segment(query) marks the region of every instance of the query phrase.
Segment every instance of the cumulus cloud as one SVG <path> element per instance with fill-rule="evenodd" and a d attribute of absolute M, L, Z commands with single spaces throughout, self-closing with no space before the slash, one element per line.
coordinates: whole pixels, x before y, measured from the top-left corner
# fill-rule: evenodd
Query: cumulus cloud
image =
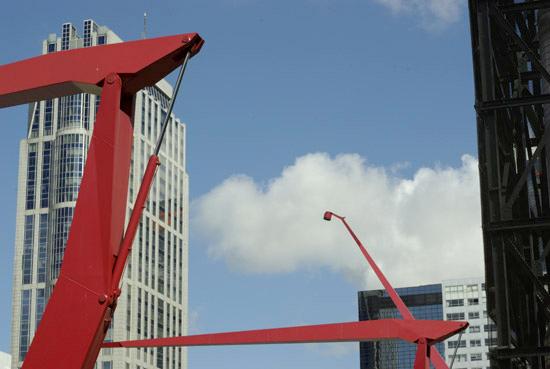
<path fill-rule="evenodd" d="M 466 0 L 373 0 L 387 7 L 397 14 L 419 15 L 422 24 L 425 28 L 432 29 L 439 29 L 453 23 L 457 22 L 461 17 L 466 4 Z"/>
<path fill-rule="evenodd" d="M 364 287 L 367 280 L 370 289 L 376 283 L 360 253 L 342 225 L 335 221 L 328 223 L 322 220 L 322 213 L 328 209 L 345 216 L 391 281 L 398 286 L 436 282 L 444 279 L 483 275 L 483 262 L 480 220 L 477 160 L 465 154 L 459 167 L 419 168 L 411 178 L 404 178 L 391 169 L 369 165 L 360 155 L 348 154 L 332 157 L 324 153 L 315 153 L 299 157 L 277 177 L 262 185 L 246 175 L 232 176 L 203 196 L 193 202 L 192 211 L 194 228 L 207 245 L 211 256 L 225 260 L 232 268 L 244 273 L 283 273 L 324 268 L 344 274 Z"/>

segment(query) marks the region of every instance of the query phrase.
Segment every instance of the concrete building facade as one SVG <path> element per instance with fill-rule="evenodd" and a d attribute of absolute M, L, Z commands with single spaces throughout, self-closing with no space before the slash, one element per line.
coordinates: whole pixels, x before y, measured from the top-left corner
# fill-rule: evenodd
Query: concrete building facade
<path fill-rule="evenodd" d="M 446 341 L 446 362 L 450 363 L 456 347 L 458 346 L 453 367 L 457 369 L 490 369 L 490 363 L 487 356 L 489 347 L 496 344 L 496 327 L 487 315 L 484 278 L 468 278 L 464 279 L 446 280 L 442 284 L 444 303 L 443 313 L 445 320 L 457 320 L 468 321 L 470 325 L 458 341 L 458 336 L 453 337 Z"/>
<path fill-rule="evenodd" d="M 21 141 L 20 152 L 13 285 L 12 353 L 12 369 L 20 368 L 22 364 L 60 270 L 64 251 L 100 98 L 89 94 L 78 94 L 31 104 L 29 109 L 27 138 Z M 161 163 L 147 203 L 123 280 L 123 288 L 108 339 L 122 340 L 187 334 L 188 270 L 188 178 L 185 165 L 185 146 L 186 126 L 172 114 L 160 156 Z M 147 161 L 152 152 L 161 124 L 165 117 L 172 88 L 165 80 L 138 92 L 135 103 L 133 150 L 128 200 L 127 218 L 134 202 Z M 160 349 L 103 349 L 95 367 L 101 369 L 180 369 L 186 367 L 187 358 L 185 348 L 164 348 Z M 120 38 L 107 27 L 97 25 L 93 20 L 85 20 L 81 37 L 71 23 L 63 24 L 61 37 L 51 33 L 43 42 L 42 54 L 83 47 L 121 42 Z"/>

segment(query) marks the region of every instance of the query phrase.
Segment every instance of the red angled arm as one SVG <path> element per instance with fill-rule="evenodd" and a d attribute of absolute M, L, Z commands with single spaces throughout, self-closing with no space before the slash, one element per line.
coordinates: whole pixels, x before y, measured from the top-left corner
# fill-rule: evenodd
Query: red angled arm
<path fill-rule="evenodd" d="M 55 52 L 6 65 L 0 66 L 0 108 L 83 92 L 100 94 L 104 79 L 110 74 L 117 74 L 122 78 L 123 93 L 132 95 L 145 86 L 153 85 L 180 65 L 189 51 L 193 55 L 199 52 L 204 42 L 197 33 L 186 34 L 142 40 Z"/>
<path fill-rule="evenodd" d="M 427 340 L 430 345 L 445 339 L 465 329 L 469 323 L 461 322 L 439 321 L 422 320 L 422 321 L 389 319 L 385 320 L 377 320 L 292 327 L 208 334 L 117 342 L 104 343 L 102 347 L 152 347 L 175 346 L 204 346 L 227 345 L 272 344 L 307 343 L 320 342 L 352 342 L 376 340 L 401 339 L 415 344 L 421 339 Z"/>
<path fill-rule="evenodd" d="M 327 210 L 324 215 L 325 220 L 330 221 L 333 216 L 340 220 L 344 225 L 349 233 L 356 243 L 361 252 L 369 264 L 384 287 L 388 295 L 404 319 L 409 320 L 414 320 L 414 317 L 401 298 L 385 276 L 374 260 L 356 235 L 343 216 L 338 215 Z M 432 349 L 430 357 L 436 369 L 448 369 L 446 362 L 436 349 Z M 418 350 L 421 350 L 420 345 L 419 346 Z"/>

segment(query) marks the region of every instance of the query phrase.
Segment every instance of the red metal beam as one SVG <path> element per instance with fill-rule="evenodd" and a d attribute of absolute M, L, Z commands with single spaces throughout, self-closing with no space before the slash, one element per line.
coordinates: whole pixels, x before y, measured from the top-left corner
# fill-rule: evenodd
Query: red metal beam
<path fill-rule="evenodd" d="M 59 359 L 63 358 L 63 369 L 92 369 L 115 308 L 113 297 L 110 290 L 113 262 L 123 235 L 133 130 L 130 117 L 121 110 L 120 102 L 122 85 L 121 79 L 116 75 L 110 75 L 105 84 L 89 150 L 60 273 L 23 365 L 23 369 L 59 369 Z"/>
<path fill-rule="evenodd" d="M 341 216 L 330 211 L 325 211 L 323 218 L 329 222 L 333 216 L 340 220 L 356 243 L 361 252 L 376 275 L 382 284 L 388 295 L 397 308 L 404 320 L 414 320 L 414 317 L 399 295 L 385 276 L 384 274 L 378 266 L 375 261 L 367 251 L 366 248 L 349 225 L 344 216 Z M 448 369 L 446 362 L 436 348 L 432 348 L 430 357 L 436 369 Z"/>
<path fill-rule="evenodd" d="M 0 66 L 0 108 L 83 92 L 100 94 L 104 79 L 109 74 L 114 73 L 119 75 L 123 82 L 123 94 L 133 94 L 144 87 L 153 85 L 180 65 L 189 50 L 192 56 L 199 52 L 204 42 L 197 33 L 186 34 L 142 40 L 55 52 L 6 65 Z"/>
<path fill-rule="evenodd" d="M 104 343 L 103 347 L 119 348 L 136 347 L 194 346 L 237 345 L 260 344 L 280 344 L 326 342 L 352 342 L 376 340 L 401 339 L 413 343 L 417 342 L 422 339 L 431 345 L 441 341 L 463 330 L 469 325 L 465 322 L 457 322 L 426 320 L 420 321 L 393 319 L 377 320 L 341 323 L 279 328 L 221 333 L 204 334 L 188 336 L 151 339 Z"/>

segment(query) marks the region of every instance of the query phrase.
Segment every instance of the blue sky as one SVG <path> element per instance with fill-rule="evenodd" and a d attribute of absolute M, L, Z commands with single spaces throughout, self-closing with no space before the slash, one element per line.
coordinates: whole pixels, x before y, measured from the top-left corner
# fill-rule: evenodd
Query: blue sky
<path fill-rule="evenodd" d="M 430 261 L 421 259 L 414 265 L 404 263 L 412 254 L 436 249 L 447 240 L 432 237 L 433 227 L 443 234 L 465 230 L 474 236 L 456 241 L 454 259 L 467 265 L 467 255 L 458 248 L 465 244 L 481 253 L 475 161 L 476 143 L 470 40 L 464 0 L 446 0 L 430 7 L 430 1 L 338 0 L 206 0 L 162 1 L 129 0 L 84 2 L 65 1 L 43 2 L 18 1 L 6 3 L 0 17 L 1 46 L 0 65 L 39 54 L 41 42 L 50 32 L 60 33 L 62 22 L 73 22 L 80 28 L 84 19 L 90 18 L 113 29 L 125 40 L 140 38 L 144 10 L 148 13 L 148 37 L 198 31 L 207 41 L 203 51 L 190 63 L 175 111 L 188 125 L 188 169 L 193 203 L 190 242 L 190 320 L 192 333 L 357 320 L 356 290 L 375 285 L 364 282 L 364 270 L 357 266 L 359 256 L 339 225 L 321 223 L 318 208 L 339 207 L 372 245 L 388 245 L 378 252 L 389 278 L 400 285 L 428 282 L 458 275 L 431 268 Z M 357 344 L 262 347 L 190 348 L 189 368 L 308 368 L 359 367 Z M 4 180 L 0 185 L 0 296 L 0 350 L 8 352 L 11 308 L 11 282 L 19 140 L 25 136 L 26 106 L 0 110 L 3 127 L 0 167 Z M 250 238 L 275 254 L 260 252 L 238 235 L 250 231 Z M 380 231 L 369 239 L 375 228 L 399 231 L 390 237 Z M 310 200 L 316 205 L 293 219 L 294 210 L 307 209 Z M 268 227 L 267 210 L 274 214 L 274 223 Z M 479 260 L 469 273 L 482 273 Z M 221 214 L 235 215 L 228 221 L 219 220 Z M 280 209 L 285 202 L 297 207 Z M 394 196 L 402 200 L 389 205 Z M 253 212 L 243 212 L 243 204 Z M 233 202 L 226 199 L 236 193 Z"/>

